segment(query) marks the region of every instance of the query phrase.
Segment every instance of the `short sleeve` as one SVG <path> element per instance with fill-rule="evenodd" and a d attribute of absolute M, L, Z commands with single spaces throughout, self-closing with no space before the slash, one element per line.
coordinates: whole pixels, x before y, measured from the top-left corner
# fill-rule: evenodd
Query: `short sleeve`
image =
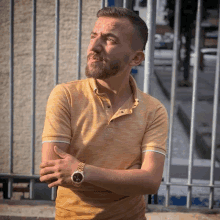
<path fill-rule="evenodd" d="M 152 117 L 145 131 L 144 137 L 142 143 L 142 152 L 152 151 L 160 153 L 164 155 L 166 155 L 166 148 L 168 132 L 168 116 L 167 111 L 164 106 L 160 104 L 152 115 Z"/>
<path fill-rule="evenodd" d="M 71 124 L 70 101 L 70 97 L 68 92 L 63 85 L 57 85 L 52 91 L 47 101 L 46 114 L 43 132 L 42 137 L 42 142 L 57 142 L 70 143 L 71 139 Z"/>

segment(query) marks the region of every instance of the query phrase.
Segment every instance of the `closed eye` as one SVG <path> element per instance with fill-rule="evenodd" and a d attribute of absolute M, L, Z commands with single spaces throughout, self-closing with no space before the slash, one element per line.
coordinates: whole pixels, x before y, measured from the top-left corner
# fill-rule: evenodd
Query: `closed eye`
<path fill-rule="evenodd" d="M 115 39 L 109 38 L 107 38 L 107 40 L 112 42 L 116 42 Z"/>
<path fill-rule="evenodd" d="M 114 44 L 119 43 L 119 38 L 115 35 L 111 33 L 105 33 L 107 34 L 102 34 L 102 37 L 107 41 L 111 42 L 112 43 L 116 43 Z"/>
<path fill-rule="evenodd" d="M 110 33 L 111 34 L 101 34 L 102 39 L 105 41 L 107 41 L 115 44 L 119 42 L 119 39 L 114 35 Z M 97 33 L 93 32 L 92 32 L 90 36 L 90 39 L 95 39 L 97 37 Z"/>

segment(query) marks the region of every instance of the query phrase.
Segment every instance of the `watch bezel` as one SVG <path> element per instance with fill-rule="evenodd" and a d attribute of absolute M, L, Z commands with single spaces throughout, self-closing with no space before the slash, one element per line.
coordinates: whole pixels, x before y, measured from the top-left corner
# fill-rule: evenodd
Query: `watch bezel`
<path fill-rule="evenodd" d="M 84 176 L 83 171 L 77 171 L 79 170 L 75 171 L 71 176 L 71 179 L 74 184 L 79 185 L 84 181 Z M 74 178 L 73 178 L 75 174 L 81 174 L 82 176 L 82 180 L 79 182 L 74 181 Z"/>

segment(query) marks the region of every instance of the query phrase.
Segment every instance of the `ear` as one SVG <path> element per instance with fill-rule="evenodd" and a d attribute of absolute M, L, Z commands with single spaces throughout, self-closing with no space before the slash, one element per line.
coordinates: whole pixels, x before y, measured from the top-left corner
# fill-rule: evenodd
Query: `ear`
<path fill-rule="evenodd" d="M 142 51 L 136 51 L 134 56 L 130 63 L 131 66 L 137 66 L 141 64 L 141 63 L 145 58 L 144 52 Z"/>

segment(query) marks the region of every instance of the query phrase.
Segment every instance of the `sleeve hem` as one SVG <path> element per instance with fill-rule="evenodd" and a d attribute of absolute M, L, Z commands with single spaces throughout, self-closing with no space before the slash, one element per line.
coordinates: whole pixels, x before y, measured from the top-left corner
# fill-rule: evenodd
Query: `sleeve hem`
<path fill-rule="evenodd" d="M 59 140 L 45 140 L 47 141 L 42 141 L 42 145 L 44 143 L 50 143 L 54 142 L 59 143 L 65 143 L 70 144 L 70 142 L 69 141 Z"/>
<path fill-rule="evenodd" d="M 155 152 L 159 153 L 165 156 L 166 156 L 166 154 L 162 152 L 154 150 L 143 150 L 142 153 L 144 153 L 148 151 Z"/>

